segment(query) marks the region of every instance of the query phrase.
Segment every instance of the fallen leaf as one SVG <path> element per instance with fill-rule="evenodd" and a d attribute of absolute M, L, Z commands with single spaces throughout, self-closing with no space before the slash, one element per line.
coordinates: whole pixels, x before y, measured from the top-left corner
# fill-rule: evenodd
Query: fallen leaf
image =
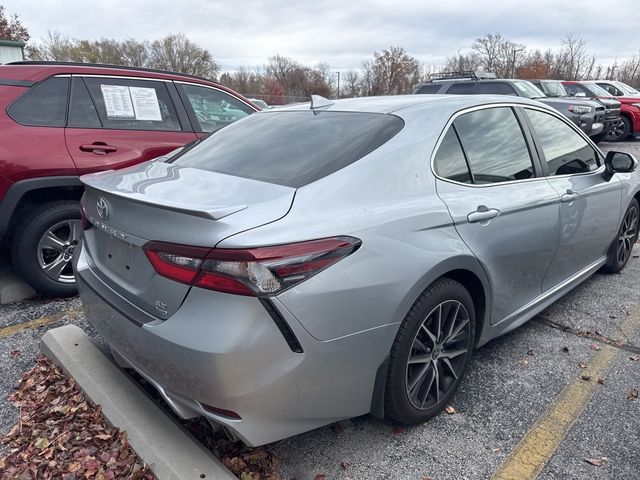
<path fill-rule="evenodd" d="M 578 364 L 581 369 L 586 369 L 587 367 L 588 366 L 584 363 L 580 363 Z"/>
<path fill-rule="evenodd" d="M 346 462 L 347 461 L 342 461 L 341 463 L 341 467 L 345 470 L 346 470 L 350 467 L 350 463 Z"/>
<path fill-rule="evenodd" d="M 601 350 L 601 349 L 600 345 L 596 344 L 592 344 L 590 348 L 597 351 Z"/>
<path fill-rule="evenodd" d="M 606 457 L 602 457 L 600 458 L 585 458 L 584 461 L 592 465 L 600 467 L 601 466 L 606 463 L 608 459 Z"/>
<path fill-rule="evenodd" d="M 640 356 L 636 355 L 633 355 L 628 358 L 632 361 L 638 361 L 640 360 Z"/>
<path fill-rule="evenodd" d="M 591 376 L 587 375 L 582 375 L 581 378 L 583 381 L 589 381 L 591 380 Z"/>
<path fill-rule="evenodd" d="M 35 448 L 43 449 L 47 448 L 50 444 L 49 440 L 45 437 L 39 437 L 34 444 Z"/>
<path fill-rule="evenodd" d="M 598 378 L 597 381 L 598 384 L 604 385 L 604 380 L 602 378 Z"/>
<path fill-rule="evenodd" d="M 16 357 L 21 356 L 21 351 L 17 350 L 14 350 L 10 352 L 10 356 L 15 358 Z"/>
<path fill-rule="evenodd" d="M 455 408 L 451 406 L 447 406 L 445 409 L 446 413 L 450 415 L 455 414 L 456 412 Z"/>
<path fill-rule="evenodd" d="M 561 350 L 565 353 L 569 353 L 569 348 L 567 346 L 563 346 Z"/>
<path fill-rule="evenodd" d="M 639 395 L 639 390 L 636 388 L 632 388 L 629 393 L 627 398 L 629 399 L 627 400 L 634 400 L 638 399 Z"/>
<path fill-rule="evenodd" d="M 614 319 L 618 318 L 617 317 L 616 315 L 609 315 L 609 318 Z"/>
<path fill-rule="evenodd" d="M 495 453 L 501 452 L 503 450 L 500 448 L 494 448 L 493 451 Z"/>
<path fill-rule="evenodd" d="M 535 353 L 533 349 L 531 349 L 527 351 L 527 355 L 531 356 L 535 356 Z"/>

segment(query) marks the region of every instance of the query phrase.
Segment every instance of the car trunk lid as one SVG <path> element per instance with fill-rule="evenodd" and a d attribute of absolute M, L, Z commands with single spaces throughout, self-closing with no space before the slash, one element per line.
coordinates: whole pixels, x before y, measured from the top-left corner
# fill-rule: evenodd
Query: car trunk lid
<path fill-rule="evenodd" d="M 142 248 L 150 241 L 212 248 L 223 239 L 236 233 L 272 222 L 286 215 L 293 201 L 295 189 L 279 185 L 193 168 L 153 161 L 120 171 L 103 172 L 80 177 L 86 187 L 83 203 L 84 214 L 92 225 L 84 234 L 84 244 L 93 267 L 102 280 L 118 293 L 140 308 L 162 319 L 169 317 L 178 309 L 191 286 L 161 276 L 154 269 Z"/>

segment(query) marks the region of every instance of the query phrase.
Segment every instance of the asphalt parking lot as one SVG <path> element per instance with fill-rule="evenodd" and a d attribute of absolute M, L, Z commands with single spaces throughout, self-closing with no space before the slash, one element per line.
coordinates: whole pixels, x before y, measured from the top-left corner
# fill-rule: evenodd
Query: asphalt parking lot
<path fill-rule="evenodd" d="M 451 405 L 456 413 L 443 413 L 422 426 L 406 428 L 367 416 L 345 421 L 285 440 L 269 447 L 281 457 L 280 471 L 286 479 L 313 479 L 320 475 L 327 479 L 447 479 L 524 478 L 524 472 L 534 472 L 544 479 L 636 479 L 640 477 L 640 398 L 635 398 L 631 389 L 640 389 L 640 246 L 638 246 L 623 273 L 615 275 L 596 274 L 523 327 L 479 349 L 458 394 Z M 84 320 L 79 299 L 29 300 L 0 307 L 0 369 L 4 373 L 0 382 L 0 434 L 5 434 L 17 419 L 17 412 L 9 403 L 7 397 L 23 372 L 32 367 L 35 356 L 39 354 L 39 339 L 47 329 L 70 323 L 83 327 L 99 344 L 100 339 Z M 640 158 L 640 141 L 621 144 L 602 144 L 604 150 L 613 148 L 628 151 Z"/>

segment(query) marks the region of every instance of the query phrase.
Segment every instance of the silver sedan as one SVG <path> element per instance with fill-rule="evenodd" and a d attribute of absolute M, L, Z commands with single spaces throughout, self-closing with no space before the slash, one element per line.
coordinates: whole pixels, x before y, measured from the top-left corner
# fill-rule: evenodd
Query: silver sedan
<path fill-rule="evenodd" d="M 445 408 L 461 383 L 474 349 L 519 326 L 597 271 L 616 272 L 625 266 L 638 235 L 639 183 L 635 158 L 613 151 L 606 156 L 575 126 L 554 110 L 532 100 L 497 96 L 410 96 L 328 100 L 317 97 L 309 104 L 261 112 L 234 123 L 174 155 L 119 171 L 83 176 L 86 191 L 82 201 L 84 238 L 73 260 L 87 317 L 110 345 L 117 361 L 146 377 L 181 417 L 206 417 L 250 445 L 261 445 L 342 419 L 369 413 L 408 424 L 422 423 Z"/>

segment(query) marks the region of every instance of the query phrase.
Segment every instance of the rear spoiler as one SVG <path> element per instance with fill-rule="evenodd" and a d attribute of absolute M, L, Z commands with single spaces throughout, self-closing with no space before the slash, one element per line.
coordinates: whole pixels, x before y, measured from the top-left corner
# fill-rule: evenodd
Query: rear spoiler
<path fill-rule="evenodd" d="M 227 216 L 248 208 L 248 205 L 222 206 L 203 205 L 193 204 L 187 204 L 176 202 L 170 202 L 165 199 L 157 200 L 138 192 L 132 193 L 113 190 L 108 192 L 108 194 L 143 204 L 161 208 L 167 210 L 213 220 L 219 220 Z M 97 184 L 92 177 L 101 173 L 107 173 L 107 171 L 88 175 L 81 177 L 82 183 L 99 191 L 103 191 Z"/>
<path fill-rule="evenodd" d="M 26 87 L 30 87 L 32 86 L 37 82 L 26 80 L 11 79 L 5 78 L 0 78 L 0 86 L 11 86 Z"/>

